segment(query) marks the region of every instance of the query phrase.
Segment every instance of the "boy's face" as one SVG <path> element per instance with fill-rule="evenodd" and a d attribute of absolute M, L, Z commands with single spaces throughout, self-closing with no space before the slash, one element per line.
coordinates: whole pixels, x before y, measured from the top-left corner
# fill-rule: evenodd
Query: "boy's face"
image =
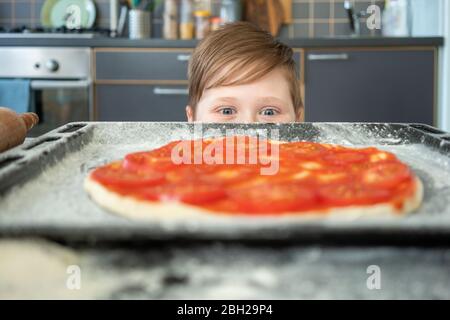
<path fill-rule="evenodd" d="M 301 121 L 302 115 L 301 113 L 296 114 L 293 104 L 289 89 L 289 85 L 282 69 L 277 68 L 263 77 L 251 83 L 239 85 L 215 87 L 204 91 L 195 111 L 195 118 L 192 107 L 187 106 L 186 111 L 189 122 L 197 121 L 200 122 L 230 122 L 241 123 L 264 122 L 290 122 Z"/>

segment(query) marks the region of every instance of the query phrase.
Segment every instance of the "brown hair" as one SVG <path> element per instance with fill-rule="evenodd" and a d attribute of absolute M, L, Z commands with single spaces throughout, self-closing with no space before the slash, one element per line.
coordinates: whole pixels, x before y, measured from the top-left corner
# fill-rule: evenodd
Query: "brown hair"
<path fill-rule="evenodd" d="M 263 30 L 249 22 L 237 22 L 226 24 L 219 29 L 210 33 L 197 45 L 190 59 L 188 68 L 189 90 L 189 105 L 195 110 L 204 90 L 215 87 L 249 83 L 258 79 L 278 67 L 283 67 L 290 86 L 290 92 L 296 114 L 303 106 L 301 97 L 296 64 L 293 59 L 293 50 L 288 46 L 274 39 L 270 33 Z"/>

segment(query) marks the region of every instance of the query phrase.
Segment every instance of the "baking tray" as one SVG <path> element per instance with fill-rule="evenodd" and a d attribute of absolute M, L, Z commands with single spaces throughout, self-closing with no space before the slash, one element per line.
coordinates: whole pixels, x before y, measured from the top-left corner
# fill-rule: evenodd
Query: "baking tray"
<path fill-rule="evenodd" d="M 295 241 L 362 244 L 367 243 L 408 243 L 423 244 L 428 242 L 450 244 L 450 134 L 423 124 L 337 123 L 247 124 L 210 124 L 131 122 L 81 122 L 68 124 L 4 153 L 0 154 L 0 236 L 40 236 L 65 241 L 83 242 L 146 241 L 202 241 L 219 240 L 260 242 Z M 251 131 L 274 138 L 272 133 L 278 132 L 280 139 L 292 141 L 301 140 L 341 144 L 354 147 L 374 146 L 394 153 L 411 167 L 424 182 L 424 203 L 415 213 L 404 217 L 377 217 L 354 219 L 325 218 L 300 221 L 276 218 L 261 219 L 253 217 L 241 218 L 229 217 L 197 219 L 174 220 L 170 219 L 157 219 L 146 221 L 135 221 L 117 216 L 101 208 L 91 201 L 83 189 L 83 180 L 91 169 L 121 157 L 130 152 L 153 149 L 175 139 L 196 138 L 200 135 L 222 135 L 228 130 L 232 130 L 236 133 L 247 133 Z"/>

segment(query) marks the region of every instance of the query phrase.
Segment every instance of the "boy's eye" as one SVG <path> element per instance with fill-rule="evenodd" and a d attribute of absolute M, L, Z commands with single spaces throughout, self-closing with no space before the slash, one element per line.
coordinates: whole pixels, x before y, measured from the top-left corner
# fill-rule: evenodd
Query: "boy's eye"
<path fill-rule="evenodd" d="M 236 112 L 235 111 L 233 108 L 229 107 L 225 107 L 221 108 L 217 111 L 223 115 L 232 115 Z"/>
<path fill-rule="evenodd" d="M 264 116 L 272 116 L 277 114 L 279 112 L 276 109 L 272 108 L 265 108 L 267 109 L 263 109 L 260 114 Z"/>

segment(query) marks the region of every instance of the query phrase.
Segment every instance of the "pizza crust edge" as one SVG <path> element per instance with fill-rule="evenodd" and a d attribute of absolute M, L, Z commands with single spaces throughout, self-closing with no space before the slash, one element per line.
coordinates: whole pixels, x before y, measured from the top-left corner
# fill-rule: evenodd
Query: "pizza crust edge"
<path fill-rule="evenodd" d="M 216 212 L 179 202 L 158 202 L 152 203 L 148 201 L 140 200 L 130 196 L 123 196 L 109 190 L 94 180 L 88 175 L 85 180 L 84 187 L 87 192 L 93 201 L 102 207 L 123 217 L 131 219 L 148 220 L 164 220 L 175 221 L 173 220 L 212 219 L 216 220 L 244 218 L 255 220 L 254 216 L 249 216 L 245 214 L 233 214 Z M 287 212 L 280 215 L 279 213 L 271 214 L 258 215 L 258 219 L 295 220 L 320 219 L 332 217 L 342 219 L 355 219 L 368 216 L 387 217 L 398 217 L 415 210 L 421 205 L 423 198 L 423 185 L 419 178 L 415 177 L 415 193 L 410 197 L 405 199 L 403 207 L 399 212 L 391 203 L 383 203 L 374 205 L 360 206 L 337 207 L 318 211 Z"/>

